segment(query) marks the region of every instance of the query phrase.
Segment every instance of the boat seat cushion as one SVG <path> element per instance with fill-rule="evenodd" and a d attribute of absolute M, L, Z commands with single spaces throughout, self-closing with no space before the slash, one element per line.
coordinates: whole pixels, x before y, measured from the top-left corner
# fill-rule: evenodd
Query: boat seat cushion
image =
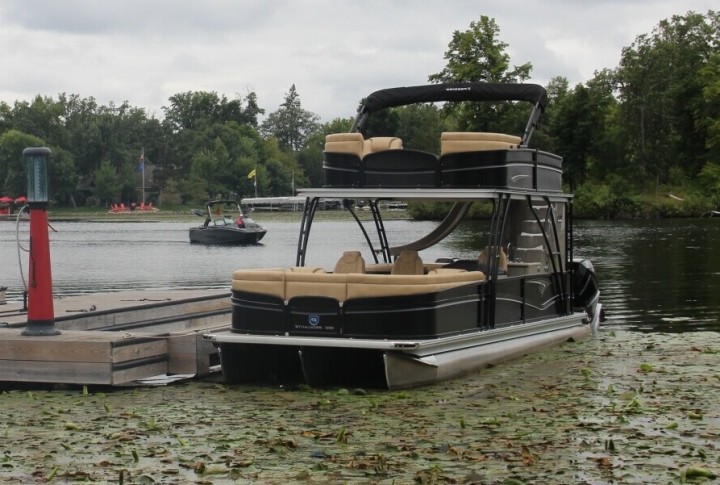
<path fill-rule="evenodd" d="M 237 270 L 233 272 L 232 287 L 232 291 L 240 291 L 263 294 L 277 297 L 285 300 L 285 271 L 280 268 L 276 269 L 247 269 Z"/>
<path fill-rule="evenodd" d="M 365 273 L 365 262 L 359 251 L 345 251 L 334 267 L 334 273 Z"/>
<path fill-rule="evenodd" d="M 517 136 L 497 133 L 475 132 L 443 132 L 441 135 L 441 155 L 464 152 L 511 149 L 517 148 L 521 142 L 521 138 Z"/>
<path fill-rule="evenodd" d="M 348 281 L 347 288 L 347 299 L 376 297 L 412 295 L 436 292 L 450 288 L 485 280 L 484 272 L 476 271 L 468 271 L 463 273 L 416 275 L 389 275 L 367 274 L 347 274 Z"/>
<path fill-rule="evenodd" d="M 355 155 L 360 158 L 364 155 L 365 145 L 365 141 L 362 133 L 336 133 L 326 135 L 325 142 L 325 152 L 338 153 L 343 153 Z"/>
<path fill-rule="evenodd" d="M 386 274 L 390 274 L 392 269 L 393 265 L 392 263 L 371 263 L 366 265 L 366 273 Z"/>
<path fill-rule="evenodd" d="M 423 262 L 417 251 L 403 250 L 393 263 L 391 274 L 396 275 L 420 275 L 424 274 Z"/>
<path fill-rule="evenodd" d="M 255 293 L 279 298 L 287 302 L 293 298 L 307 296 L 333 298 L 340 302 L 353 298 L 414 295 L 435 292 L 450 288 L 484 280 L 486 275 L 480 271 L 455 271 L 441 268 L 432 270 L 429 274 L 410 275 L 388 274 L 336 273 L 316 272 L 274 269 L 248 269 L 236 270 L 233 274 L 232 291 Z"/>
<path fill-rule="evenodd" d="M 315 266 L 311 267 L 305 266 L 297 266 L 295 267 L 291 267 L 287 269 L 288 272 L 299 273 L 324 273 L 326 272 L 324 268 Z"/>
<path fill-rule="evenodd" d="M 335 133 L 326 135 L 324 151 L 328 153 L 341 153 L 355 155 L 360 158 L 370 153 L 374 153 L 388 150 L 403 149 L 402 139 L 395 137 L 372 137 L 366 140 L 361 133 Z"/>
<path fill-rule="evenodd" d="M 402 139 L 395 137 L 372 137 L 364 141 L 364 155 L 377 152 L 396 149 L 402 149 L 403 147 Z"/>
<path fill-rule="evenodd" d="M 341 302 L 345 301 L 347 297 L 347 275 L 345 274 L 288 272 L 286 273 L 285 290 L 286 301 L 299 296 L 312 296 L 333 298 Z"/>

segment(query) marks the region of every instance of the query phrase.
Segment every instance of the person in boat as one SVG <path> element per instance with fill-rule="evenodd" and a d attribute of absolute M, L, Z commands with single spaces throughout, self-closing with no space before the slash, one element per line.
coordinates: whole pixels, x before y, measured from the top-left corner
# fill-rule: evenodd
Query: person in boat
<path fill-rule="evenodd" d="M 244 218 L 241 214 L 240 216 L 238 216 L 235 222 L 236 222 L 238 228 L 243 228 L 245 227 L 245 223 Z"/>

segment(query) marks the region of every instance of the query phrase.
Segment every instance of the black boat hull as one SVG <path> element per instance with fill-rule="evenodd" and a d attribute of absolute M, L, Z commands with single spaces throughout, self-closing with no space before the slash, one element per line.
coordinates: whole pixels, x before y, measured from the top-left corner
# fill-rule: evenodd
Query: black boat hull
<path fill-rule="evenodd" d="M 265 235 L 267 231 L 264 229 L 250 229 L 223 227 L 209 227 L 207 228 L 191 228 L 189 234 L 190 242 L 194 244 L 217 245 L 246 245 L 257 244 Z"/>

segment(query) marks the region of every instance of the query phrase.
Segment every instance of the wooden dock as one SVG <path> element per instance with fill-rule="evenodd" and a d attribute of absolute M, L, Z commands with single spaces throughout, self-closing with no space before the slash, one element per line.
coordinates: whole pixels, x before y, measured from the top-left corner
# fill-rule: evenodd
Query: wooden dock
<path fill-rule="evenodd" d="M 219 363 L 217 349 L 201 338 L 203 333 L 229 328 L 231 307 L 229 291 L 209 290 L 133 291 L 93 293 L 54 300 L 55 322 L 61 333 L 56 336 L 25 336 L 21 334 L 28 320 L 20 302 L 10 302 L 0 306 L 0 382 L 18 382 L 115 385 L 127 385 L 137 381 L 162 376 L 177 376 L 188 377 L 208 375 Z"/>

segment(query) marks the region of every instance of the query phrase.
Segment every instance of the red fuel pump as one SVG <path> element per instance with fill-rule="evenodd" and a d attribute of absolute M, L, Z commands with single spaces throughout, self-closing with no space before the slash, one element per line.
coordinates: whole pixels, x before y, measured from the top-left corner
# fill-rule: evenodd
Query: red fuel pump
<path fill-rule="evenodd" d="M 29 277 L 28 282 L 28 315 L 27 326 L 21 334 L 31 336 L 42 336 L 57 335 L 61 332 L 55 327 L 52 283 L 47 211 L 49 200 L 49 167 L 51 155 L 51 150 L 45 147 L 29 147 L 23 151 L 27 172 L 27 201 L 30 211 Z"/>

